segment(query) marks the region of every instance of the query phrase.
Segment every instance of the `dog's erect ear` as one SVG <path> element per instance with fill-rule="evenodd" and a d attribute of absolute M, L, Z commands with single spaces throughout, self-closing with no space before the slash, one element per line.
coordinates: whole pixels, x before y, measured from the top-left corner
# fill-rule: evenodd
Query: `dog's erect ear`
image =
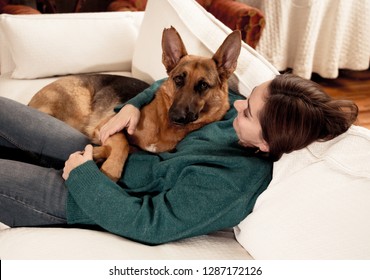
<path fill-rule="evenodd" d="M 186 49 L 180 36 L 174 27 L 170 26 L 172 27 L 164 29 L 162 36 L 162 61 L 168 73 L 174 68 L 182 57 L 187 55 Z"/>
<path fill-rule="evenodd" d="M 236 30 L 230 33 L 216 52 L 213 57 L 213 59 L 216 63 L 218 70 L 221 79 L 228 79 L 235 70 L 237 66 L 237 60 L 239 56 L 241 48 L 241 34 L 239 30 Z"/>

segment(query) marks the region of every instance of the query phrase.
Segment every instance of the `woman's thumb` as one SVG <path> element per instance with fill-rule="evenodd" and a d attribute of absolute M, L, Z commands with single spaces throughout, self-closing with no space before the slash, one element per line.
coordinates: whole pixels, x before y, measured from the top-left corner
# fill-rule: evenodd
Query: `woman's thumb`
<path fill-rule="evenodd" d="M 90 144 L 88 144 L 85 148 L 84 153 L 83 155 L 86 160 L 92 160 L 93 158 L 93 146 Z"/>
<path fill-rule="evenodd" d="M 135 118 L 132 118 L 129 123 L 129 127 L 128 125 L 127 130 L 128 134 L 132 135 L 135 132 L 139 119 Z"/>

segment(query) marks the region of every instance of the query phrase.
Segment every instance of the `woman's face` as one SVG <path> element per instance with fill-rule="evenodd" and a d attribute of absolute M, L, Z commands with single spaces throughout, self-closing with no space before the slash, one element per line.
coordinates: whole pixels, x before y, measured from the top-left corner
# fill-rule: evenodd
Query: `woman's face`
<path fill-rule="evenodd" d="M 234 106 L 238 113 L 236 117 L 233 122 L 233 126 L 239 139 L 239 143 L 243 146 L 248 147 L 255 147 L 259 148 L 262 152 L 268 152 L 269 150 L 268 144 L 266 142 L 262 137 L 262 131 L 261 126 L 259 120 L 259 114 L 265 103 L 265 99 L 267 96 L 267 87 L 271 81 L 268 81 L 256 87 L 252 91 L 248 99 L 244 100 L 238 100 L 234 102 Z"/>

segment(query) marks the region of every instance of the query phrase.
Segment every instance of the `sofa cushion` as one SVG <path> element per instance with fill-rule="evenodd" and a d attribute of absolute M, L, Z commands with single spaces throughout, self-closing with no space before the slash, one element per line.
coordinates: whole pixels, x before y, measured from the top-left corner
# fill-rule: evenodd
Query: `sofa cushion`
<path fill-rule="evenodd" d="M 3 260 L 122 260 L 161 260 L 251 260 L 250 255 L 237 243 L 233 237 L 233 233 L 229 231 L 219 231 L 208 235 L 204 235 L 155 246 L 146 245 L 106 232 L 92 230 L 73 228 L 40 228 L 24 227 L 8 229 L 0 222 L 0 258 Z M 99 275 L 97 279 L 106 278 Z M 30 278 L 32 279 L 41 279 L 35 277 Z M 76 279 L 76 277 L 71 277 L 71 279 Z M 47 278 L 41 277 L 42 280 Z"/>
<path fill-rule="evenodd" d="M 370 259 L 370 131 L 362 127 L 352 126 L 347 132 L 328 142 L 316 142 L 304 149 L 285 155 L 274 166 L 273 180 L 266 191 L 258 198 L 253 211 L 235 230 L 237 239 L 255 259 Z"/>
<path fill-rule="evenodd" d="M 164 28 L 175 27 L 183 40 L 189 54 L 203 55 L 211 57 L 231 31 L 231 30 L 200 6 L 196 1 L 192 0 L 185 1 L 179 0 L 157 0 L 155 1 L 148 1 L 145 15 L 141 27 L 136 47 L 134 52 L 132 72 L 133 76 L 137 78 L 142 79 L 149 83 L 167 76 L 165 68 L 162 64 L 161 60 L 162 56 L 161 42 L 162 32 Z M 236 72 L 230 80 L 230 85 L 232 89 L 248 97 L 251 90 L 257 85 L 265 81 L 274 77 L 278 72 L 262 57 L 250 47 L 243 42 Z"/>
<path fill-rule="evenodd" d="M 7 59 L 2 54 L 2 73 L 12 71 L 12 78 L 19 79 L 29 79 L 79 73 L 110 71 L 130 71 L 134 47 L 142 17 L 135 16 L 130 12 L 107 13 L 85 14 L 20 15 L 1 15 L 2 49 L 7 48 L 11 55 L 11 60 Z"/>

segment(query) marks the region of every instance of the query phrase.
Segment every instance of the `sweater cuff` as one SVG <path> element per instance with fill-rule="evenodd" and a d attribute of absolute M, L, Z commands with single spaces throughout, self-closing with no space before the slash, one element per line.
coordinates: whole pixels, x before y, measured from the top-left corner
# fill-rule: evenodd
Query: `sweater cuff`
<path fill-rule="evenodd" d="M 98 182 L 104 180 L 109 180 L 101 172 L 97 166 L 94 161 L 90 160 L 72 170 L 68 179 L 64 182 L 68 189 L 68 195 L 66 207 L 67 209 L 67 220 L 68 224 L 94 224 L 94 222 L 80 207 L 78 202 L 81 197 L 85 197 L 85 200 L 88 193 L 92 193 L 85 190 L 90 187 L 91 187 Z M 91 203 L 97 203 L 96 201 Z"/>
<path fill-rule="evenodd" d="M 83 186 L 88 185 L 88 182 L 85 180 L 89 178 L 93 181 L 97 180 L 98 179 L 96 178 L 100 176 L 99 172 L 101 171 L 99 169 L 93 160 L 90 160 L 86 162 L 73 169 L 70 173 L 68 178 L 65 182 L 69 190 L 74 190 L 72 191 L 78 193 L 80 189 L 83 189 L 79 186 Z"/>

